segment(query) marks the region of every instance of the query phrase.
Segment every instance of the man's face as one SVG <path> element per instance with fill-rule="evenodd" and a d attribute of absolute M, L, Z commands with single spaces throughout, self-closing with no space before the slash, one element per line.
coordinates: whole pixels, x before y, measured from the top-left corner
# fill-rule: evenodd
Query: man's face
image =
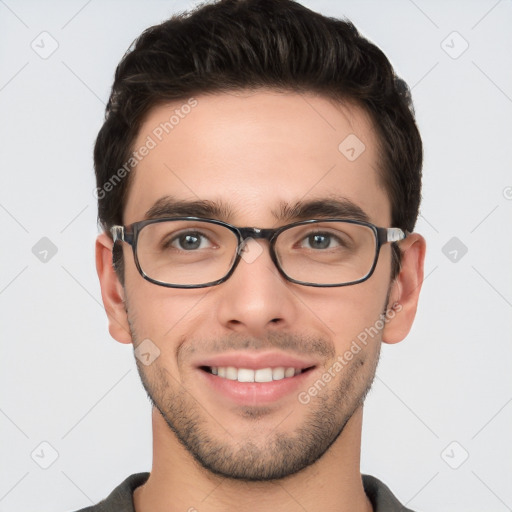
<path fill-rule="evenodd" d="M 136 269 L 130 247 L 124 244 L 126 305 L 134 347 L 149 337 L 161 353 L 149 366 L 136 362 L 146 390 L 172 431 L 196 460 L 211 471 L 228 477 L 262 480 L 290 475 L 317 461 L 338 437 L 349 419 L 360 406 L 374 376 L 382 336 L 376 335 L 339 370 L 332 371 L 336 359 L 347 351 L 360 332 L 374 325 L 388 305 L 387 298 L 390 291 L 391 245 L 383 246 L 373 277 L 362 283 L 348 287 L 318 288 L 303 286 L 284 280 L 270 258 L 267 241 L 260 241 L 261 255 L 241 260 L 233 275 L 221 285 L 200 289 L 175 289 L 158 286 L 143 279 Z M 139 149 L 150 137 L 158 143 L 136 167 L 124 214 L 124 225 L 145 219 L 146 212 L 166 195 L 177 201 L 208 201 L 228 206 L 230 214 L 219 219 L 241 227 L 274 228 L 297 220 L 277 218 L 283 207 L 318 200 L 350 201 L 361 208 L 376 226 L 390 226 L 390 202 L 380 183 L 376 138 L 369 119 L 359 108 L 335 105 L 321 97 L 259 90 L 251 93 L 206 95 L 196 97 L 197 105 L 166 134 L 154 130 L 169 119 L 182 103 L 158 107 L 145 120 L 134 147 Z M 209 373 L 209 366 L 257 369 L 287 367 L 307 370 L 294 376 L 266 383 L 243 383 Z M 352 153 L 339 151 L 339 144 L 354 133 L 366 148 L 354 161 Z M 297 396 L 313 386 L 330 369 L 333 377 L 304 403 Z"/>

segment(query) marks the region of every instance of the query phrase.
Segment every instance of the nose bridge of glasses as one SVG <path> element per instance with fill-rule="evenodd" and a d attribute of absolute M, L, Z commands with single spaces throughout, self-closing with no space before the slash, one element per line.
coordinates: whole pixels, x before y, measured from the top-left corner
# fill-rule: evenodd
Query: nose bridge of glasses
<path fill-rule="evenodd" d="M 264 239 L 270 242 L 274 236 L 276 230 L 272 229 L 264 229 L 249 227 L 239 228 L 240 233 L 243 241 L 245 241 L 250 238 L 255 239 Z"/>
<path fill-rule="evenodd" d="M 275 236 L 277 230 L 273 229 L 264 229 L 248 227 L 246 228 L 238 228 L 238 231 L 241 237 L 241 240 L 237 248 L 237 254 L 239 258 L 250 264 L 260 257 L 260 256 L 265 250 L 262 244 L 256 240 L 266 240 L 268 244 L 269 255 L 272 260 L 279 268 L 279 264 L 274 253 L 272 242 Z"/>
<path fill-rule="evenodd" d="M 273 229 L 265 229 L 249 227 L 237 228 L 241 236 L 241 241 L 236 252 L 248 263 L 252 263 L 263 251 L 263 247 L 255 240 L 266 240 L 269 244 L 270 255 L 273 261 L 275 261 L 275 257 L 273 254 L 272 241 L 277 230 Z M 249 245 L 249 241 L 253 241 L 253 243 Z"/>

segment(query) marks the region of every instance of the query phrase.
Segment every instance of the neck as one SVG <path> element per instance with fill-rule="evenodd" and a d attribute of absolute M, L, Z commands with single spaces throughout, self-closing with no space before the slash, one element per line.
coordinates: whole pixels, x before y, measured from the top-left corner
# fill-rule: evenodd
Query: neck
<path fill-rule="evenodd" d="M 292 510 L 315 512 L 334 510 L 341 512 L 372 512 L 372 507 L 364 491 L 359 468 L 362 420 L 362 407 L 360 407 L 347 423 L 342 433 L 323 456 L 314 464 L 295 474 L 280 480 L 264 482 L 247 482 L 225 478 L 211 473 L 200 466 L 177 439 L 157 410 L 153 408 L 152 418 L 153 428 L 153 463 L 150 475 L 146 483 L 134 491 L 135 512 L 172 512 L 177 511 L 200 512 L 239 512 L 241 502 L 245 512 L 288 512 Z"/>

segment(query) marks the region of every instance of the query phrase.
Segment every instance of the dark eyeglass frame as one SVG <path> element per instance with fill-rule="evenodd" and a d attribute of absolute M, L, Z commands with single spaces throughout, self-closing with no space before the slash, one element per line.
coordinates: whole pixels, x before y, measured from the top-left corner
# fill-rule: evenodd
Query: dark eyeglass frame
<path fill-rule="evenodd" d="M 237 227 L 220 220 L 196 217 L 186 216 L 184 217 L 173 217 L 152 219 L 136 222 L 126 226 L 115 225 L 109 230 L 113 238 L 114 246 L 117 241 L 121 241 L 131 245 L 136 266 L 141 276 L 151 283 L 165 287 L 191 289 L 209 287 L 223 283 L 233 274 L 241 259 L 244 241 L 250 238 L 257 239 L 264 239 L 268 241 L 271 259 L 282 276 L 287 280 L 296 284 L 315 287 L 338 287 L 358 284 L 370 278 L 376 267 L 381 247 L 386 244 L 403 240 L 408 234 L 399 228 L 378 227 L 373 224 L 358 220 L 334 218 L 322 219 L 314 219 L 295 222 L 275 229 L 263 229 L 251 227 Z M 146 274 L 140 265 L 137 254 L 137 244 L 140 231 L 146 226 L 151 224 L 172 221 L 185 221 L 183 220 L 197 221 L 219 225 L 227 228 L 235 234 L 238 240 L 238 245 L 235 259 L 230 269 L 223 278 L 210 282 L 198 285 L 182 285 L 165 283 L 151 278 Z M 281 267 L 275 251 L 275 245 L 277 238 L 282 232 L 297 226 L 328 222 L 341 222 L 369 227 L 374 234 L 376 242 L 374 260 L 371 269 L 363 278 L 346 283 L 336 284 L 322 284 L 300 281 L 289 277 Z"/>

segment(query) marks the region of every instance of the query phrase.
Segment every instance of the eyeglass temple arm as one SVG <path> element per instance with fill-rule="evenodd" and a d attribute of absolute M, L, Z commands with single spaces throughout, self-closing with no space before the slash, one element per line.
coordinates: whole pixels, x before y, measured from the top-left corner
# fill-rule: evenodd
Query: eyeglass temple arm
<path fill-rule="evenodd" d="M 133 233 L 127 233 L 124 226 L 115 225 L 111 227 L 110 232 L 112 235 L 114 245 L 118 241 L 122 241 L 132 245 L 133 239 Z"/>
<path fill-rule="evenodd" d="M 114 244 L 119 240 L 124 242 L 124 227 L 115 225 L 110 228 L 110 232 L 112 236 Z"/>
<path fill-rule="evenodd" d="M 407 233 L 402 230 L 403 229 L 397 228 L 378 228 L 378 232 L 379 242 L 380 245 L 391 242 L 396 242 L 404 239 L 407 237 Z"/>

